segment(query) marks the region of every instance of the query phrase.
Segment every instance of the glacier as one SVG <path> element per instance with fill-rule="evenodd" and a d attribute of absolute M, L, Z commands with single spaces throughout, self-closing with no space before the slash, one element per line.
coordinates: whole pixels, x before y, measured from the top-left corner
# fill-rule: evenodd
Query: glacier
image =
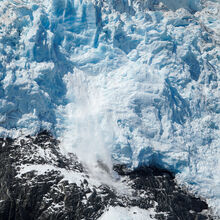
<path fill-rule="evenodd" d="M 36 133 L 45 129 L 50 131 L 61 140 L 63 148 L 67 151 L 76 152 L 82 160 L 95 162 L 98 158 L 111 167 L 112 163 L 121 163 L 133 167 L 144 165 L 154 165 L 168 169 L 175 173 L 177 181 L 195 194 L 206 199 L 216 214 L 220 215 L 220 118 L 220 89 L 219 85 L 220 73 L 220 2 L 200 0 L 94 0 L 0 0 L 0 9 L 0 135 L 15 137 Z"/>

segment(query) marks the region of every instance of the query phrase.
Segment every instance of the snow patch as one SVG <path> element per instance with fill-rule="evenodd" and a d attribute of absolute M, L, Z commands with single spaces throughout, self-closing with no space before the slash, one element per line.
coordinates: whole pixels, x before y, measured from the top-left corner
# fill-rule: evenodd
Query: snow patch
<path fill-rule="evenodd" d="M 41 165 L 42 164 L 38 164 L 34 165 L 22 165 L 20 168 L 20 170 L 17 175 L 16 178 L 21 178 L 22 175 L 32 171 L 37 172 L 38 175 L 44 175 L 48 172 L 54 170 L 52 171 L 57 171 L 63 176 L 63 180 L 66 180 L 70 182 L 68 183 L 75 183 L 78 185 L 80 185 L 83 180 L 86 179 L 86 175 L 76 171 L 70 171 L 66 169 L 62 168 L 59 168 L 52 165 L 47 164 Z"/>
<path fill-rule="evenodd" d="M 0 6 L 0 81 L 0 136 L 18 136 L 36 133 L 42 129 L 50 130 L 61 139 L 63 150 L 76 152 L 91 170 L 100 170 L 99 160 L 103 164 L 101 170 L 110 170 L 113 162 L 124 163 L 132 167 L 144 164 L 161 166 L 178 174 L 178 181 L 189 186 L 200 196 L 204 196 L 213 207 L 220 213 L 218 188 L 220 188 L 218 167 L 220 155 L 219 146 L 220 128 L 219 72 L 220 74 L 219 23 L 220 5 L 218 1 L 199 1 L 195 0 L 179 1 L 168 0 L 154 1 L 103 1 L 95 0 L 91 1 L 65 0 L 14 1 L 2 0 Z"/>
<path fill-rule="evenodd" d="M 121 220 L 148 220 L 157 219 L 153 216 L 155 216 L 156 212 L 152 209 L 145 210 L 138 207 L 135 207 L 127 208 L 117 206 L 115 207 L 110 206 L 106 211 L 99 219 L 100 220 L 110 220 L 114 219 Z"/>

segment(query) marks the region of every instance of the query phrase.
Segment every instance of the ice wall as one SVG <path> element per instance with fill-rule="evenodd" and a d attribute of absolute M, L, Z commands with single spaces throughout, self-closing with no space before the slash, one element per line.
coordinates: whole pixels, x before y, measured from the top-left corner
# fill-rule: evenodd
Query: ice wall
<path fill-rule="evenodd" d="M 188 0 L 184 1 L 160 0 L 109 0 L 105 1 L 73 0 L 38 0 L 32 1 L 16 0 L 10 1 L 2 0 L 0 6 L 0 103 L 0 115 L 1 135 L 17 135 L 34 133 L 42 129 L 48 129 L 64 141 L 67 148 L 90 149 L 89 153 L 100 151 L 102 156 L 111 153 L 113 161 L 127 164 L 134 167 L 143 164 L 152 164 L 164 167 L 176 172 L 180 182 L 186 184 L 201 196 L 207 198 L 209 203 L 220 212 L 220 196 L 219 191 L 220 185 L 219 170 L 220 166 L 219 129 L 220 98 L 219 84 L 220 62 L 220 20 L 219 16 L 220 4 L 216 1 L 208 1 Z M 85 147 L 79 148 L 79 142 Z M 109 156 L 105 156 L 104 160 L 109 160 Z"/>

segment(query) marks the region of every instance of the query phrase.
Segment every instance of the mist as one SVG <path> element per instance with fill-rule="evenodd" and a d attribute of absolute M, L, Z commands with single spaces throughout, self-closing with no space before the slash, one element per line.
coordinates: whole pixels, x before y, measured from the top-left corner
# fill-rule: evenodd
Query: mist
<path fill-rule="evenodd" d="M 115 175 L 112 169 L 112 162 L 110 149 L 113 142 L 114 135 L 113 120 L 111 116 L 111 112 L 106 109 L 105 100 L 101 95 L 98 88 L 95 88 L 91 81 L 90 78 L 95 76 L 89 76 L 81 70 L 75 68 L 73 73 L 68 73 L 64 78 L 67 88 L 67 99 L 70 101 L 65 110 L 65 122 L 66 128 L 65 128 L 61 144 L 61 148 L 68 152 L 75 153 L 79 159 L 92 175 L 99 179 L 100 173 L 113 178 Z"/>

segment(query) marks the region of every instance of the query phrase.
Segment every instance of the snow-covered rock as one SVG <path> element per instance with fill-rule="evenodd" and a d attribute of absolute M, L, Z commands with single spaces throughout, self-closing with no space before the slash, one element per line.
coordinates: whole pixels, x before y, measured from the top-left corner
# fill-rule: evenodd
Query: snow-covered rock
<path fill-rule="evenodd" d="M 118 178 L 114 179 L 110 178 L 110 173 L 105 168 L 101 162 L 99 162 L 99 172 L 103 179 L 98 179 L 89 172 L 88 168 L 79 163 L 78 158 L 73 154 L 69 154 L 65 156 L 61 154 L 58 141 L 51 136 L 48 132 L 44 131 L 35 136 L 28 136 L 16 139 L 4 138 L 0 138 L 0 181 L 1 185 L 0 194 L 0 219 L 21 220 L 55 220 L 106 219 L 127 219 L 131 216 L 138 220 L 145 219 L 178 219 L 182 220 L 189 219 L 209 219 L 210 216 L 207 204 L 199 199 L 192 196 L 178 186 L 175 182 L 173 176 L 169 171 L 163 170 L 153 167 L 145 167 L 132 171 L 121 165 L 114 166 L 114 170 L 118 173 Z"/>

